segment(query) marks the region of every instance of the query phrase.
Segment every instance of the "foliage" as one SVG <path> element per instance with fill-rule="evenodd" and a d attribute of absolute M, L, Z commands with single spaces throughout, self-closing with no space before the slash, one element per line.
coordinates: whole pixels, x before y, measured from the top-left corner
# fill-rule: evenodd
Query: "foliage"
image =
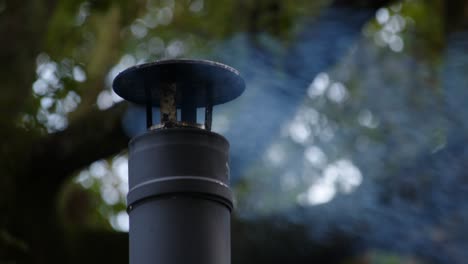
<path fill-rule="evenodd" d="M 125 212 L 125 179 L 127 128 L 138 126 L 127 121 L 131 111 L 110 91 L 111 81 L 118 72 L 129 66 L 159 59 L 186 57 L 219 59 L 240 69 L 248 83 L 248 91 L 237 103 L 217 109 L 216 130 L 224 132 L 232 144 L 233 172 L 238 211 L 234 219 L 236 260 L 245 261 L 252 249 L 268 249 L 267 254 L 257 256 L 259 262 L 281 255 L 290 263 L 328 259 L 334 262 L 371 263 L 409 263 L 419 258 L 454 264 L 461 256 L 450 257 L 450 247 L 434 257 L 426 248 L 420 249 L 413 245 L 422 242 L 437 246 L 441 236 L 455 236 L 449 215 L 460 213 L 461 209 L 446 210 L 442 201 L 455 199 L 437 186 L 455 186 L 459 177 L 448 184 L 435 172 L 439 163 L 451 166 L 448 157 L 457 152 L 450 147 L 455 125 L 451 114 L 443 111 L 451 96 L 462 94 L 459 89 L 447 90 L 440 70 L 446 67 L 452 33 L 463 29 L 467 4 L 462 1 L 410 0 L 392 3 L 385 1 L 172 0 L 64 1 L 41 0 L 29 2 L 0 1 L 0 34 L 10 40 L 0 43 L 0 57 L 6 61 L 1 67 L 0 136 L 4 139 L 0 147 L 0 263 L 75 263 L 126 262 L 126 235 L 113 230 L 124 228 L 117 223 Z M 375 236 L 371 229 L 380 226 L 378 214 L 389 214 L 403 228 L 413 227 L 411 220 L 432 231 L 420 231 L 414 244 L 408 243 L 406 249 L 388 244 L 385 235 Z M 433 166 L 409 179 L 399 176 L 406 170 L 419 170 L 428 160 Z M 296 256 L 281 251 L 281 241 L 287 241 Z M 397 229 L 388 227 L 385 232 L 405 238 Z M 464 241 L 448 237 L 455 250 Z M 342 258 L 332 253 L 343 248 L 349 250 Z M 441 207 L 439 216 L 433 216 L 430 206 Z M 355 236 L 356 230 L 368 230 L 368 235 Z M 437 235 L 436 242 L 427 242 L 426 236 Z M 465 155 L 452 162 L 464 163 Z M 83 249 L 90 250 L 89 256 L 81 255 Z M 424 212 L 427 221 L 421 221 L 420 212 Z M 268 241 L 272 233 L 279 241 Z M 459 66 L 451 77 L 463 71 Z M 364 246 L 354 251 L 356 242 Z M 371 253 L 363 252 L 369 244 Z"/>

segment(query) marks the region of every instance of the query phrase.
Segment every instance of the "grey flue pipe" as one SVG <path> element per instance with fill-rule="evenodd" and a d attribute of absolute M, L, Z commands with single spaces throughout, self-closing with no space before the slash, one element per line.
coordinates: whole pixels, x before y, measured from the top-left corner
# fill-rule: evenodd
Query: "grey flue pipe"
<path fill-rule="evenodd" d="M 229 142 L 222 136 L 210 131 L 210 127 L 187 123 L 183 120 L 166 120 L 162 112 L 161 119 L 168 121 L 154 128 L 150 122 L 148 131 L 132 139 L 129 144 L 129 192 L 127 197 L 128 211 L 130 222 L 129 238 L 130 264 L 231 264 L 230 227 L 230 215 L 233 208 L 231 191 L 229 187 Z M 141 103 L 143 99 L 137 97 L 137 93 L 152 96 L 144 100 L 154 106 L 161 107 L 164 98 L 160 98 L 164 93 L 156 89 L 163 89 L 168 82 L 178 87 L 176 101 L 188 101 L 180 99 L 185 93 L 194 97 L 190 111 L 193 111 L 193 105 L 207 107 L 211 112 L 212 104 L 231 100 L 239 95 L 245 89 L 236 70 L 224 65 L 207 61 L 173 60 L 159 62 L 131 68 L 119 74 L 114 82 L 113 87 L 118 94 L 132 102 Z M 241 87 L 239 94 L 222 92 L 230 86 Z M 193 83 L 202 79 L 204 88 L 192 87 Z M 173 106 L 184 111 L 184 106 L 175 101 Z M 173 74 L 164 70 L 173 64 Z M 211 119 L 211 113 L 207 111 L 205 119 Z M 205 124 L 211 124 L 211 120 L 205 120 Z M 184 115 L 193 117 L 194 112 Z M 190 79 L 187 85 L 184 76 Z M 233 79 L 225 78 L 236 74 Z M 148 84 L 152 90 L 148 92 Z M 220 99 L 223 95 L 228 97 Z M 151 112 L 151 107 L 146 108 Z"/>

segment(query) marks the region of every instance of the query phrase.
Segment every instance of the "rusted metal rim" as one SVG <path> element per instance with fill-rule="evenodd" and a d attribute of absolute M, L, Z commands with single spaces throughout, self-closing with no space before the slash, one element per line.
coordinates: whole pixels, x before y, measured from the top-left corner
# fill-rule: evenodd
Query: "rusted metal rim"
<path fill-rule="evenodd" d="M 170 123 L 166 123 L 153 125 L 148 129 L 150 130 L 154 130 L 172 128 L 188 128 L 205 129 L 205 127 L 203 124 L 193 123 L 183 122 L 177 121 L 179 122 Z"/>

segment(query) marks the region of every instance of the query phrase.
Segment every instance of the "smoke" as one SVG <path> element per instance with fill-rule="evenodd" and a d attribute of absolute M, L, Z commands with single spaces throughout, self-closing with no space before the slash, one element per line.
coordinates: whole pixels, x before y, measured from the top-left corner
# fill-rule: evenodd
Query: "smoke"
<path fill-rule="evenodd" d="M 369 11 L 338 8 L 330 8 L 315 20 L 305 24 L 304 31 L 296 36 L 294 43 L 288 46 L 271 36 L 263 34 L 253 36 L 246 34 L 239 34 L 230 40 L 219 45 L 214 51 L 213 59 L 229 64 L 240 70 L 248 86 L 244 94 L 234 102 L 215 108 L 217 114 L 228 116 L 232 127 L 224 134 L 231 142 L 232 180 L 235 184 L 244 170 L 255 160 L 259 160 L 274 138 L 279 137 L 285 124 L 292 121 L 307 93 L 307 88 L 315 76 L 333 66 L 348 52 L 360 35 L 361 30 L 364 24 L 373 14 Z M 344 18 L 337 21 L 336 17 Z"/>
<path fill-rule="evenodd" d="M 467 259 L 468 231 L 464 224 L 468 219 L 468 209 L 464 202 L 468 197 L 468 182 L 466 178 L 468 152 L 466 135 L 468 110 L 463 99 L 468 98 L 467 82 L 468 58 L 464 49 L 468 43 L 468 32 L 455 34 L 448 41 L 442 72 L 435 70 L 429 63 L 415 59 L 410 53 L 377 47 L 370 38 L 362 38 L 361 29 L 372 13 L 345 9 L 330 9 L 314 21 L 305 24 L 302 31 L 288 45 L 266 34 L 255 35 L 239 34 L 224 42 L 218 44 L 211 58 L 237 68 L 245 79 L 247 86 L 246 92 L 235 101 L 214 108 L 213 130 L 224 135 L 231 143 L 231 181 L 235 189 L 237 210 L 242 217 L 282 216 L 292 222 L 308 226 L 310 239 L 320 242 L 335 232 L 352 237 L 356 248 L 377 249 L 419 257 L 435 263 L 463 263 Z M 145 130 L 143 110 L 131 109 L 124 123 L 130 135 L 135 135 Z"/>
<path fill-rule="evenodd" d="M 411 54 L 391 49 L 383 51 L 368 39 L 361 39 L 356 45 L 356 39 L 346 35 L 342 24 L 335 28 L 319 27 L 330 34 L 329 38 L 311 29 L 299 36 L 286 55 L 280 58 L 273 53 L 250 46 L 248 36 L 241 35 L 222 45 L 219 50 L 237 54 L 236 47 L 245 49 L 239 54 L 249 54 L 248 58 L 221 57 L 224 62 L 235 65 L 244 75 L 248 87 L 245 95 L 232 104 L 219 107 L 217 112 L 230 121 L 225 134 L 231 143 L 232 171 L 237 197 L 237 207 L 240 215 L 249 218 L 281 215 L 290 221 L 308 226 L 311 238 L 319 243 L 328 240 L 336 232 L 353 238 L 358 248 L 381 250 L 407 256 L 413 256 L 435 263 L 463 263 L 467 257 L 468 230 L 462 224 L 468 220 L 468 211 L 464 202 L 468 197 L 466 177 L 468 154 L 466 131 L 467 109 L 465 105 L 468 61 L 464 48 L 468 40 L 468 33 L 459 33 L 449 37 L 442 72 L 424 60 L 416 60 Z M 263 37 L 261 41 L 269 41 L 272 46 L 281 45 L 272 38 Z M 333 39 L 334 34 L 344 38 L 343 42 Z M 330 59 L 330 52 L 338 56 Z M 348 43 L 342 46 L 330 43 Z"/>

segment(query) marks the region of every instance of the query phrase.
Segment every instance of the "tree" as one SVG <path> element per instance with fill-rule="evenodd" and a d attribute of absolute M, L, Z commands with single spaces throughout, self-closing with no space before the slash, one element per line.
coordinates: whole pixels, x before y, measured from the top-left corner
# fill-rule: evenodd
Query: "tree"
<path fill-rule="evenodd" d="M 39 263 L 78 263 L 127 262 L 127 234 L 112 231 L 107 224 L 89 225 L 90 207 L 96 208 L 92 193 L 69 185 L 71 178 L 94 161 L 108 158 L 125 151 L 129 139 L 122 123 L 127 107 L 125 103 L 111 103 L 108 79 L 125 64 L 125 54 L 132 54 L 133 63 L 167 57 L 185 56 L 223 58 L 217 48 L 220 42 L 242 36 L 245 54 L 231 54 L 238 58 L 224 59 L 242 67 L 243 59 L 252 55 L 266 58 L 259 61 L 271 72 L 285 72 L 290 75 L 300 74 L 294 87 L 307 87 L 305 76 L 313 76 L 336 64 L 346 53 L 350 42 L 358 37 L 365 24 L 371 19 L 378 8 L 387 5 L 389 1 L 300 1 L 293 4 L 274 0 L 262 1 L 64 1 L 41 0 L 29 3 L 10 1 L 0 2 L 0 36 L 8 36 L 8 40 L 1 43 L 1 58 L 6 62 L 0 71 L 2 94 L 0 101 L 0 136 L 4 139 L 1 145 L 0 188 L 0 262 Z M 353 253 L 350 246 L 352 238 L 338 234 L 329 242 L 319 245 L 307 239 L 304 226 L 299 224 L 281 228 L 285 219 L 268 217 L 251 220 L 237 217 L 233 225 L 235 263 L 247 262 L 254 250 L 268 249 L 267 254 L 257 254 L 259 263 L 282 256 L 285 261 L 298 261 L 329 260 L 337 263 Z M 272 92 L 271 99 L 290 96 L 280 115 L 275 117 L 265 116 L 264 125 L 246 142 L 252 142 L 264 135 L 268 135 L 250 155 L 257 156 L 266 151 L 274 140 L 282 123 L 297 110 L 297 105 L 308 91 L 304 89 L 284 91 L 278 84 Z M 421 51 L 421 56 L 435 62 L 443 49 L 445 35 L 466 23 L 460 14 L 449 18 L 444 25 L 431 24 L 426 27 L 429 37 L 436 36 L 430 51 Z M 313 54 L 319 65 L 311 69 L 301 45 L 301 39 L 315 38 L 314 33 L 327 41 L 318 48 L 330 45 L 328 49 Z M 255 123 L 238 117 L 248 115 L 258 107 L 250 102 L 260 101 L 265 92 L 257 89 L 258 94 L 248 95 L 243 102 L 251 103 L 233 113 L 225 113 L 241 126 L 252 127 Z M 247 144 L 233 145 L 234 172 L 238 175 L 250 169 L 239 153 L 252 151 Z M 448 5 L 438 1 L 431 1 L 423 6 L 432 11 L 443 5 L 447 14 L 459 13 L 466 4 L 461 1 L 451 1 Z M 322 29 L 329 25 L 329 30 L 347 28 L 340 35 L 323 35 Z M 318 250 L 304 252 L 299 249 L 303 243 Z M 283 252 L 274 253 L 281 245 L 280 241 L 289 241 Z M 228 138 L 236 136 L 241 130 L 232 129 L 227 134 Z M 348 45 L 340 46 L 338 40 L 343 37 Z M 297 30 L 297 24 L 313 30 Z M 338 250 L 345 253 L 341 257 L 335 254 Z M 249 239 L 255 231 L 261 235 Z M 275 238 L 269 241 L 269 233 Z M 336 20 L 338 25 L 329 24 Z"/>

